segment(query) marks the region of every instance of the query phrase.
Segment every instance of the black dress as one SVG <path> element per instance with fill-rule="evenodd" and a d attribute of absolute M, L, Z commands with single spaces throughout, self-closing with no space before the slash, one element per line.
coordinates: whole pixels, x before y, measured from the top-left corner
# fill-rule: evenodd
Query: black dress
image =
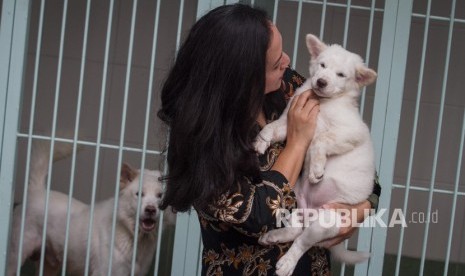
<path fill-rule="evenodd" d="M 279 172 L 270 170 L 281 151 L 284 147 L 284 143 L 274 143 L 263 155 L 259 156 L 262 171 L 261 176 L 262 180 L 259 184 L 249 181 L 249 185 L 242 185 L 224 194 L 206 210 L 198 210 L 204 249 L 202 255 L 202 275 L 273 275 L 275 271 L 275 266 L 280 257 L 287 252 L 292 243 L 279 244 L 271 246 L 264 246 L 257 243 L 260 235 L 276 227 L 276 213 L 278 209 L 283 208 L 290 210 L 297 207 L 295 196 L 288 183 L 287 179 Z M 294 271 L 294 275 L 330 275 L 329 253 L 325 248 L 313 247 L 300 259 Z M 289 99 L 294 93 L 295 89 L 301 85 L 305 79 L 289 68 L 285 73 L 282 88 L 275 93 L 280 93 L 283 99 Z M 268 118 L 277 119 L 281 110 L 268 110 Z"/>

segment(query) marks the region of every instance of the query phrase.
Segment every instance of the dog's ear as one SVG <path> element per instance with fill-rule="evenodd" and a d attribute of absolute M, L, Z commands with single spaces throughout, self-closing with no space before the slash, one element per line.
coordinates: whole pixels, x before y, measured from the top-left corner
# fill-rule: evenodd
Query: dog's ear
<path fill-rule="evenodd" d="M 367 86 L 371 84 L 375 81 L 377 77 L 377 73 L 373 70 L 369 68 L 364 66 L 361 66 L 357 68 L 356 73 L 356 81 L 359 85 L 360 87 Z"/>
<path fill-rule="evenodd" d="M 314 35 L 310 34 L 307 34 L 306 39 L 306 44 L 309 52 L 312 58 L 314 58 L 318 57 L 321 52 L 327 48 L 327 45 L 320 40 L 319 39 L 319 38 Z"/>
<path fill-rule="evenodd" d="M 120 181 L 120 190 L 124 189 L 126 187 L 134 180 L 137 175 L 137 170 L 133 169 L 131 166 L 126 163 L 123 163 L 121 168 Z"/>

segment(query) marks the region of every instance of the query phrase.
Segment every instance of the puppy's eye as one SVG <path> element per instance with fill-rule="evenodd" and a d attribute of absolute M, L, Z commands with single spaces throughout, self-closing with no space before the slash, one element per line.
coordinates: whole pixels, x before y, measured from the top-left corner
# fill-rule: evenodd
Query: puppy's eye
<path fill-rule="evenodd" d="M 164 193 L 158 193 L 157 196 L 159 198 L 161 198 L 163 194 Z"/>
<path fill-rule="evenodd" d="M 340 77 L 344 78 L 346 76 L 342 73 L 337 73 L 337 76 Z"/>
<path fill-rule="evenodd" d="M 135 196 L 139 196 L 139 192 L 137 192 L 136 191 Z M 141 194 L 142 198 L 144 195 L 143 191 Z"/>
<path fill-rule="evenodd" d="M 325 64 L 324 63 L 320 63 L 320 65 L 322 68 L 326 68 Z"/>

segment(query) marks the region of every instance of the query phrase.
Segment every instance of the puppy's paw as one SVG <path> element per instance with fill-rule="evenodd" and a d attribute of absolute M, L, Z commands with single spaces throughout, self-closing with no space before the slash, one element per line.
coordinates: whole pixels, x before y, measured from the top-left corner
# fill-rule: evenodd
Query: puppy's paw
<path fill-rule="evenodd" d="M 310 164 L 309 179 L 309 180 L 311 184 L 315 184 L 321 181 L 323 178 L 325 171 L 325 162 L 320 162 L 320 160 L 312 160 Z"/>
<path fill-rule="evenodd" d="M 277 235 L 273 235 L 272 231 L 271 231 L 264 234 L 259 238 L 258 243 L 262 245 L 271 245 L 279 243 L 279 239 Z"/>
<path fill-rule="evenodd" d="M 315 171 L 311 169 L 309 175 L 308 174 L 308 179 L 310 183 L 311 184 L 315 184 L 319 183 L 322 179 L 324 174 L 324 170 L 323 172 L 319 174 L 315 172 Z"/>
<path fill-rule="evenodd" d="M 258 135 L 254 144 L 254 145 L 255 150 L 262 155 L 271 144 L 273 137 L 274 130 L 272 128 L 265 126 L 260 132 Z"/>
<path fill-rule="evenodd" d="M 270 141 L 266 141 L 262 139 L 259 137 L 257 137 L 257 139 L 254 144 L 255 151 L 261 154 L 265 153 L 266 149 L 271 145 L 271 142 Z"/>
<path fill-rule="evenodd" d="M 287 256 L 285 255 L 277 262 L 276 267 L 276 275 L 283 276 L 291 276 L 295 268 L 296 264 L 297 263 Z"/>

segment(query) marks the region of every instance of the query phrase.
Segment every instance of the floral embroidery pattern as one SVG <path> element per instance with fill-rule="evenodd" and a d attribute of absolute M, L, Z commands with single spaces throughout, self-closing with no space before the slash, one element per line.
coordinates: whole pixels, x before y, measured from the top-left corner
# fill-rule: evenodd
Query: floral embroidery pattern
<path fill-rule="evenodd" d="M 312 260 L 311 271 L 312 275 L 324 276 L 325 275 L 330 275 L 330 267 L 328 263 L 328 253 L 326 249 L 318 247 L 312 247 L 308 252 Z"/>
<path fill-rule="evenodd" d="M 283 185 L 282 193 L 275 199 L 267 198 L 266 202 L 269 208 L 272 212 L 273 216 L 277 216 L 277 211 L 280 209 L 286 208 L 287 209 L 291 208 L 296 208 L 296 201 L 289 184 L 287 184 L 287 183 Z"/>
<path fill-rule="evenodd" d="M 239 193 L 235 193 L 231 195 L 228 193 L 221 195 L 221 197 L 214 203 L 216 204 L 209 207 L 212 212 L 214 217 L 216 217 L 221 220 L 227 222 L 240 223 L 244 221 L 235 219 L 234 215 L 239 211 L 239 207 L 243 204 L 244 200 L 243 199 L 243 195 Z M 241 218 L 244 219 L 246 218 Z"/>
<path fill-rule="evenodd" d="M 274 143 L 266 150 L 264 154 L 259 157 L 260 159 L 261 164 L 260 169 L 263 171 L 267 171 L 271 169 L 271 168 L 274 164 L 281 151 L 284 147 L 284 143 L 279 142 L 275 142 L 277 143 Z"/>
<path fill-rule="evenodd" d="M 305 78 L 295 72 L 296 71 L 290 70 L 286 70 L 284 75 L 283 77 L 283 81 L 281 89 L 284 92 L 286 101 L 290 99 L 295 93 L 295 90 L 299 87 L 305 82 Z"/>
<path fill-rule="evenodd" d="M 208 275 L 223 275 L 225 271 L 223 269 L 225 264 L 232 266 L 236 269 L 242 266 L 244 267 L 243 271 L 243 275 L 267 275 L 273 267 L 271 264 L 271 260 L 266 258 L 266 255 L 274 249 L 270 248 L 262 248 L 245 245 L 239 246 L 237 251 L 234 249 L 229 249 L 223 244 L 221 244 L 221 253 L 219 254 L 211 250 L 204 252 L 203 263 L 209 267 L 205 274 Z M 281 252 L 288 249 L 288 245 L 277 245 L 276 248 Z"/>

